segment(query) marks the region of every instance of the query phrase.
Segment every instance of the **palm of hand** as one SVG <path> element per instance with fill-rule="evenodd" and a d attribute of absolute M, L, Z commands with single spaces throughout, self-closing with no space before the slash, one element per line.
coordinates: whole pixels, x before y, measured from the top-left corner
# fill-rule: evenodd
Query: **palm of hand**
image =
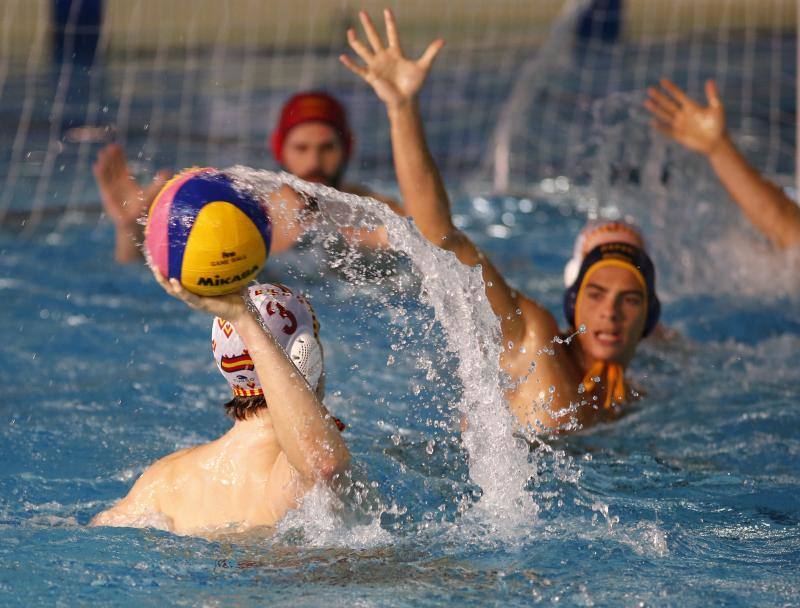
<path fill-rule="evenodd" d="M 348 30 L 348 41 L 351 47 L 364 62 L 364 67 L 358 65 L 345 55 L 340 55 L 340 60 L 346 67 L 369 83 L 373 88 L 380 99 L 389 106 L 403 104 L 413 99 L 422 87 L 433 62 L 445 42 L 441 39 L 433 40 L 418 61 L 406 58 L 402 51 L 393 14 L 387 9 L 384 13 L 388 44 L 385 46 L 368 15 L 364 12 L 360 13 L 361 22 L 369 42 L 369 47 L 359 40 L 353 29 Z"/>
<path fill-rule="evenodd" d="M 413 97 L 421 88 L 426 76 L 426 71 L 419 66 L 417 62 L 404 58 L 394 49 L 387 49 L 376 54 L 373 61 L 369 66 L 366 78 L 382 101 L 389 103 L 403 101 Z"/>
<path fill-rule="evenodd" d="M 676 117 L 673 127 L 675 137 L 679 142 L 693 150 L 704 153 L 710 152 L 721 138 L 725 130 L 724 111 L 719 107 L 707 106 L 703 107 L 696 104 L 685 106 Z"/>

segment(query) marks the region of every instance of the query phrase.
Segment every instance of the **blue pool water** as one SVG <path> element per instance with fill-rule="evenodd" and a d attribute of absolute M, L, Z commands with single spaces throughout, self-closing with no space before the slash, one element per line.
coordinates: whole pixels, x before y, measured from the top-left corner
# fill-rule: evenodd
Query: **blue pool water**
<path fill-rule="evenodd" d="M 630 214 L 644 226 L 658 270 L 664 320 L 675 336 L 642 344 L 630 375 L 648 396 L 622 420 L 568 437 L 536 441 L 529 451 L 508 437 L 509 454 L 522 458 L 523 502 L 514 484 L 479 487 L 475 478 L 506 480 L 502 450 L 467 451 L 457 430 L 467 391 L 459 360 L 470 353 L 445 334 L 445 324 L 420 297 L 421 278 L 405 254 L 360 260 L 323 231 L 298 251 L 270 260 L 261 278 L 284 281 L 308 293 L 321 319 L 327 371 L 327 406 L 346 423 L 364 503 L 334 510 L 317 494 L 275 531 L 203 540 L 150 529 L 89 529 L 88 519 L 124 495 L 147 464 L 173 450 L 215 438 L 230 426 L 221 409 L 229 394 L 210 357 L 210 319 L 166 297 L 143 267 L 114 265 L 111 226 L 94 213 L 46 213 L 33 235 L 18 234 L 32 207 L 98 207 L 88 166 L 97 148 L 63 144 L 44 195 L 36 198 L 50 136 L 55 75 L 44 70 L 31 81 L 38 96 L 25 146 L 16 162 L 11 150 L 27 94 L 24 66 L 12 66 L 0 106 L 0 210 L 11 218 L 0 230 L 0 358 L 0 606 L 58 605 L 328 606 L 548 605 L 581 606 L 792 606 L 800 603 L 800 253 L 775 254 L 747 227 L 697 157 L 650 138 L 642 109 L 641 74 L 615 64 L 623 55 L 610 48 L 591 56 L 592 91 L 581 90 L 566 52 L 552 69 L 553 89 L 542 89 L 521 118 L 544 151 L 523 175 L 558 178 L 532 183 L 529 198 L 460 194 L 453 205 L 456 222 L 488 253 L 510 282 L 561 316 L 562 268 L 586 216 Z M 150 75 L 153 58 L 117 58 L 91 83 L 93 108 L 68 108 L 66 120 L 111 124 L 120 115 L 125 84 L 136 83 L 126 136 L 134 169 L 144 174 L 161 165 L 250 163 L 265 166 L 265 119 L 289 93 L 264 70 L 244 107 L 237 95 L 243 75 L 236 69 L 203 94 L 212 72 L 190 72 L 181 47 Z M 433 151 L 453 179 L 477 170 L 513 79 L 483 78 L 471 68 L 437 81 L 422 106 L 442 105 L 467 135 L 454 136 L 438 123 L 429 124 Z M 748 116 L 737 93 L 727 100 L 733 131 L 744 134 L 749 154 L 785 176 L 792 168 L 796 39 L 789 35 L 760 44 L 758 56 L 780 56 L 778 76 L 762 65 L 749 87 L 754 110 L 777 109 L 781 141 L 769 141 L 762 115 Z M 356 109 L 360 138 L 354 178 L 392 178 L 385 137 L 367 137 L 385 130 L 383 109 L 346 74 L 332 70 L 323 82 Z M 505 73 L 515 74 L 529 52 L 519 48 Z M 730 65 L 738 66 L 748 46 L 731 44 Z M 726 91 L 740 91 L 742 74 L 732 69 Z M 483 73 L 497 72 L 495 56 L 484 50 Z M 657 50 L 643 49 L 656 69 L 666 64 Z M 715 76 L 711 61 L 693 79 Z M 611 70 L 625 77 L 611 90 Z M 466 112 L 480 98 L 480 116 Z M 676 56 L 677 72 L 691 58 Z M 517 506 L 526 517 L 507 517 Z"/>
<path fill-rule="evenodd" d="M 482 491 L 470 480 L 468 459 L 456 431 L 461 390 L 456 358 L 445 346 L 441 325 L 418 297 L 419 279 L 403 256 L 377 262 L 353 259 L 321 236 L 302 249 L 272 260 L 261 278 L 283 280 L 308 292 L 319 313 L 327 359 L 329 408 L 349 424 L 346 436 L 366 488 L 366 504 L 334 515 L 316 499 L 272 534 L 260 533 L 209 540 L 176 536 L 153 529 L 86 529 L 89 518 L 125 494 L 144 467 L 162 454 L 219 436 L 229 425 L 221 410 L 228 389 L 214 368 L 209 348 L 210 319 L 165 296 L 142 266 L 117 267 L 111 259 L 112 228 L 92 215 L 75 215 L 29 242 L 0 232 L 0 289 L 3 305 L 0 431 L 0 602 L 4 605 L 340 605 L 420 606 L 446 604 L 675 605 L 795 605 L 800 599 L 800 389 L 800 296 L 797 257 L 770 254 L 718 195 L 705 219 L 720 232 L 675 258 L 675 248 L 692 236 L 692 228 L 651 233 L 651 245 L 663 274 L 664 321 L 677 335 L 667 341 L 643 344 L 631 374 L 648 395 L 628 416 L 613 424 L 536 445 L 528 457 L 532 476 L 525 493 L 539 510 L 526 521 L 503 523 L 475 507 Z M 453 207 L 458 220 L 516 285 L 558 312 L 562 267 L 585 216 L 568 197 L 486 199 L 462 196 Z M 732 243 L 739 249 L 715 262 L 712 255 Z M 636 203 L 620 194 L 622 211 L 636 211 Z"/>

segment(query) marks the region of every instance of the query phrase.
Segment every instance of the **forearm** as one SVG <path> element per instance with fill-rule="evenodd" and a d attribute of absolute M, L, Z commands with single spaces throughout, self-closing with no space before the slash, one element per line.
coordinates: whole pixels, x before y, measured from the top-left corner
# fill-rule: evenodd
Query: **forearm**
<path fill-rule="evenodd" d="M 417 226 L 424 236 L 439 247 L 454 229 L 450 215 L 449 199 L 439 172 L 428 148 L 416 98 L 403 103 L 387 107 L 391 128 L 391 137 L 395 169 L 406 213 L 413 218 Z"/>
<path fill-rule="evenodd" d="M 776 185 L 762 177 L 747 161 L 736 148 L 727 134 L 707 156 L 712 167 L 725 188 L 752 224 L 775 244 L 783 249 L 800 243 L 800 208 Z"/>
<path fill-rule="evenodd" d="M 454 226 L 451 219 L 449 199 L 439 172 L 427 146 L 416 99 L 400 106 L 388 106 L 395 167 L 400 188 L 407 214 L 412 217 L 422 234 L 435 245 L 453 252 L 461 263 L 471 266 L 481 265 L 487 296 L 495 313 L 500 317 L 504 341 L 518 340 L 522 325 L 514 312 L 517 308 L 516 298 L 503 278 L 483 252 Z"/>
<path fill-rule="evenodd" d="M 139 245 L 143 242 L 143 227 L 137 222 L 132 225 L 128 226 L 121 225 L 116 227 L 115 244 L 115 248 L 114 252 L 116 262 L 122 264 L 126 264 L 138 261 L 142 258 L 142 253 Z"/>
<path fill-rule="evenodd" d="M 311 479 L 328 479 L 345 468 L 350 458 L 348 450 L 334 421 L 306 381 L 271 334 L 265 331 L 254 317 L 248 313 L 233 324 L 243 340 L 253 361 L 263 389 L 278 442 L 292 465 L 304 477 Z"/>

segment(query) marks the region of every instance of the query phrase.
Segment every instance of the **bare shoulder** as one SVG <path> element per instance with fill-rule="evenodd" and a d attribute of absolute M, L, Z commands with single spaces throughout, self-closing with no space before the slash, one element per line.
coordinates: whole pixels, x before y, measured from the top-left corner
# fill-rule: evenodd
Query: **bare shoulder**
<path fill-rule="evenodd" d="M 548 342 L 560 334 L 560 329 L 557 321 L 554 315 L 541 305 L 535 301 L 521 294 L 517 294 L 516 299 L 518 307 L 521 312 L 525 327 L 526 339 L 531 338 L 544 342 Z"/>
<path fill-rule="evenodd" d="M 548 351 L 552 349 L 555 337 L 560 335 L 558 324 L 554 316 L 546 309 L 536 302 L 518 292 L 512 291 L 515 311 L 521 319 L 516 337 L 512 337 L 506 332 L 503 337 L 515 346 L 503 351 L 503 367 L 514 376 L 524 376 L 528 374 L 532 361 L 536 360 L 544 349 Z"/>
<path fill-rule="evenodd" d="M 175 470 L 195 448 L 187 448 L 170 454 L 160 459 L 151 465 L 142 473 L 126 496 L 119 501 L 112 507 L 96 515 L 90 522 L 91 526 L 136 526 L 135 522 L 146 514 L 160 512 L 160 489 L 171 485 Z"/>

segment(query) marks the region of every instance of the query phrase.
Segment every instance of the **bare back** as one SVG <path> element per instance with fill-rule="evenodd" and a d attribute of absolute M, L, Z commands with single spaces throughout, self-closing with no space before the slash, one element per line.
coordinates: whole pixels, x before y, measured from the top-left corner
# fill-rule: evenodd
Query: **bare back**
<path fill-rule="evenodd" d="M 152 525 L 157 520 L 165 521 L 170 531 L 180 534 L 201 534 L 218 528 L 233 526 L 239 529 L 273 525 L 283 517 L 287 511 L 298 506 L 300 498 L 308 489 L 307 482 L 303 482 L 275 440 L 254 450 L 248 446 L 247 453 L 231 438 L 230 433 L 215 441 L 176 452 L 157 461 L 144 472 L 126 497 L 110 509 L 100 514 L 92 521 L 92 525 L 143 527 Z"/>

